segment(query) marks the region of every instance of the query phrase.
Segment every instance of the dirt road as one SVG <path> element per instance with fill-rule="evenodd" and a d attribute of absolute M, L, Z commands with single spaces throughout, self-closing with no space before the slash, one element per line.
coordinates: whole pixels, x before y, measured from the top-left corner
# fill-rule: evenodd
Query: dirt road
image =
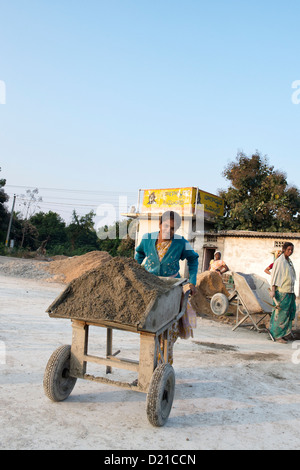
<path fill-rule="evenodd" d="M 298 449 L 300 445 L 300 341 L 283 345 L 271 342 L 266 335 L 240 328 L 233 333 L 231 326 L 199 318 L 194 339 L 179 340 L 175 347 L 174 366 L 176 377 L 176 387 L 175 398 L 169 419 L 163 428 L 153 428 L 148 422 L 145 409 L 146 396 L 137 392 L 128 391 L 112 386 L 79 380 L 68 400 L 60 403 L 52 403 L 45 397 L 42 384 L 44 371 L 49 357 L 58 346 L 71 343 L 71 326 L 69 320 L 50 319 L 44 311 L 66 286 L 47 282 L 42 279 L 37 280 L 0 275 L 0 400 L 1 416 L 0 449 L 115 449 L 180 450 L 209 449 Z M 114 347 L 121 350 L 125 357 L 138 358 L 138 334 L 114 332 Z M 94 327 L 91 332 L 91 354 L 103 348 L 105 330 Z M 113 378 L 127 380 L 128 372 L 113 370 Z"/>

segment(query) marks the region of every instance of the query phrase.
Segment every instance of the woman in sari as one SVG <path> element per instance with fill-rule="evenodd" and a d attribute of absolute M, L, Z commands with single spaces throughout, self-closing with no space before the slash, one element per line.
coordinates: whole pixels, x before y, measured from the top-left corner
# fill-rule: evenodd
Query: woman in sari
<path fill-rule="evenodd" d="M 229 269 L 225 262 L 221 259 L 221 252 L 219 251 L 215 251 L 213 260 L 211 260 L 209 267 L 209 271 L 216 272 L 217 272 L 221 275 L 228 271 Z"/>
<path fill-rule="evenodd" d="M 271 278 L 271 296 L 273 299 L 274 307 L 270 322 L 270 332 L 275 340 L 276 341 L 282 343 L 287 343 L 287 338 L 291 333 L 292 327 L 292 323 L 295 317 L 296 309 L 296 305 L 294 289 L 294 284 L 296 279 L 296 275 L 294 267 L 290 257 L 293 253 L 294 249 L 294 245 L 289 242 L 285 242 L 282 248 L 282 254 L 274 263 Z"/>
<path fill-rule="evenodd" d="M 140 244 L 136 249 L 135 258 L 140 265 L 146 258 L 145 265 L 145 269 L 149 272 L 155 275 L 165 277 L 174 277 L 179 278 L 179 261 L 187 259 L 189 273 L 189 287 L 193 295 L 195 292 L 195 287 L 198 268 L 198 259 L 199 255 L 193 250 L 189 242 L 184 237 L 174 234 L 181 224 L 181 217 L 175 211 L 167 211 L 159 218 L 159 231 L 145 234 Z M 192 334 L 192 330 L 195 326 L 195 320 L 196 316 L 192 310 L 189 303 L 187 309 L 194 321 L 191 326 L 188 321 L 182 322 L 177 322 L 169 332 L 168 353 L 168 361 L 171 365 L 173 361 L 173 345 L 179 336 L 186 339 Z"/>
<path fill-rule="evenodd" d="M 282 250 L 276 250 L 270 253 L 274 254 L 274 259 L 273 263 L 270 264 L 264 271 L 266 274 L 271 275 L 271 271 L 273 268 L 275 260 L 282 254 Z"/>

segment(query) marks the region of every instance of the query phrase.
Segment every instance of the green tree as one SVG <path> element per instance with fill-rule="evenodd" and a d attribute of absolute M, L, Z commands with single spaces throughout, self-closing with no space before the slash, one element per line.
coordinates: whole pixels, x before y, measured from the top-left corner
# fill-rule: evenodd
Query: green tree
<path fill-rule="evenodd" d="M 30 218 L 30 223 L 36 228 L 37 232 L 36 244 L 35 248 L 43 247 L 44 249 L 51 250 L 58 246 L 63 246 L 67 241 L 66 225 L 64 221 L 60 215 L 52 211 L 47 212 L 49 213 L 39 212 Z"/>
<path fill-rule="evenodd" d="M 137 221 L 132 219 L 128 219 L 121 222 L 120 223 L 125 227 L 121 227 L 121 233 L 123 233 L 125 228 L 127 235 L 123 236 L 118 247 L 117 252 L 119 256 L 130 257 L 134 257 L 135 249 L 135 237 L 136 231 Z"/>
<path fill-rule="evenodd" d="M 100 227 L 97 231 L 97 234 L 100 240 L 98 241 L 100 250 L 108 252 L 111 256 L 116 256 L 133 257 L 134 255 L 136 222 L 131 219 L 127 219 L 120 221 L 116 221 L 113 225 Z"/>
<path fill-rule="evenodd" d="M 219 196 L 224 199 L 225 209 L 224 217 L 218 217 L 216 225 L 219 230 L 245 230 L 282 232 L 287 231 L 300 231 L 300 193 L 297 187 L 288 185 L 286 174 L 273 168 L 269 163 L 267 157 L 262 157 L 258 151 L 250 157 L 239 151 L 235 161 L 230 163 L 225 169 L 223 175 L 230 183 L 229 189 L 219 191 Z"/>
<path fill-rule="evenodd" d="M 83 216 L 79 216 L 74 209 L 71 222 L 66 229 L 67 236 L 70 242 L 72 250 L 79 249 L 84 249 L 86 252 L 98 249 L 98 240 L 96 232 L 94 228 L 94 219 L 95 215 L 94 211 L 91 211 L 87 214 Z"/>
<path fill-rule="evenodd" d="M 8 201 L 9 197 L 8 196 L 3 189 L 6 183 L 6 179 L 0 179 L 0 242 L 4 243 L 6 238 L 7 231 L 9 220 L 9 215 L 7 210 L 4 204 Z M 1 166 L 0 168 L 0 173 L 1 171 Z"/>

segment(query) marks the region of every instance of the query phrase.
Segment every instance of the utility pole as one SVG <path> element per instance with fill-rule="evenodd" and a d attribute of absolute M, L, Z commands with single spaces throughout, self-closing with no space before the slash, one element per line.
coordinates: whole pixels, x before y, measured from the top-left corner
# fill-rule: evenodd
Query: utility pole
<path fill-rule="evenodd" d="M 8 228 L 6 240 L 5 245 L 7 247 L 9 242 L 10 232 L 13 218 L 14 206 L 15 208 L 16 195 L 14 195 L 14 197 L 12 207 L 10 219 Z"/>

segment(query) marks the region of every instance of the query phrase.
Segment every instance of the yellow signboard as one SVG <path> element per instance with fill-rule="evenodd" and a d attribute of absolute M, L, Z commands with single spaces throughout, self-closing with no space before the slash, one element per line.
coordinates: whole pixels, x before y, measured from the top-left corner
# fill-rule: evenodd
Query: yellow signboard
<path fill-rule="evenodd" d="M 167 209 L 177 211 L 183 213 L 193 213 L 195 203 L 197 188 L 189 187 L 185 188 L 156 189 L 145 190 L 144 193 L 142 208 L 142 212 L 161 212 Z"/>
<path fill-rule="evenodd" d="M 197 204 L 203 204 L 204 206 L 204 212 L 206 212 L 216 216 L 223 216 L 224 214 L 224 200 L 221 198 L 212 194 L 203 191 L 199 189 L 198 191 Z"/>
<path fill-rule="evenodd" d="M 187 187 L 183 188 L 153 189 L 144 190 L 144 193 L 141 212 L 151 212 L 153 213 L 162 212 L 166 210 L 173 210 L 183 214 L 193 214 L 195 210 L 195 203 L 197 197 L 197 205 L 204 205 L 204 212 L 217 216 L 222 216 L 224 213 L 224 203 L 223 199 L 215 195 L 203 191 L 194 187 Z"/>

